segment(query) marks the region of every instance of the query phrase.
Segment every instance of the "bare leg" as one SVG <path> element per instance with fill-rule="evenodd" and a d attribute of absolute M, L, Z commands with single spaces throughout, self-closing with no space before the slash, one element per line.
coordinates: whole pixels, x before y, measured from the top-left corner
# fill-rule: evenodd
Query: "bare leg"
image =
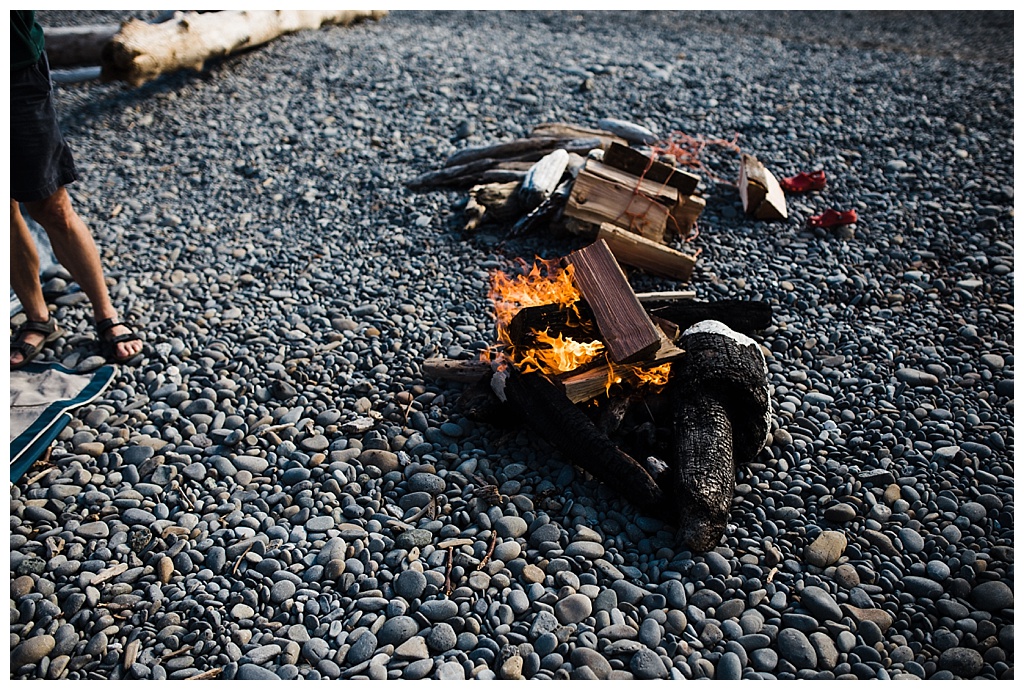
<path fill-rule="evenodd" d="M 30 214 L 46 231 L 58 261 L 65 266 L 90 300 L 96 322 L 117 317 L 117 313 L 111 303 L 103 274 L 98 251 L 89 230 L 72 207 L 70 198 L 66 189 L 62 188 L 45 200 L 25 204 Z M 139 339 L 116 344 L 116 351 L 119 358 L 131 357 L 141 351 L 142 343 Z M 117 326 L 106 335 L 114 336 L 130 332 L 126 326 Z"/>
<path fill-rule="evenodd" d="M 39 258 L 28 228 L 20 212 L 18 202 L 11 199 L 11 285 L 23 307 L 26 317 L 33 321 L 46 322 L 50 317 L 44 298 L 39 280 Z M 42 342 L 46 336 L 38 332 L 26 331 L 22 337 L 29 345 L 36 345 Z M 19 364 L 23 359 L 21 352 L 12 352 L 10 359 L 12 365 Z"/>

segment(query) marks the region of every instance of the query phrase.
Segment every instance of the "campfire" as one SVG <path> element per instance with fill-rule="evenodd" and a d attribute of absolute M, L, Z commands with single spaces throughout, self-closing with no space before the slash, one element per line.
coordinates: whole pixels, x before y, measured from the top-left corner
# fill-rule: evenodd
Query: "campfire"
<path fill-rule="evenodd" d="M 638 507 L 679 526 L 681 539 L 695 550 L 712 549 L 724 531 L 733 494 L 736 465 L 751 460 L 762 447 L 769 426 L 766 368 L 759 346 L 745 334 L 768 327 L 772 314 L 768 304 L 733 300 L 698 302 L 669 293 L 635 294 L 606 243 L 601 239 L 560 259 L 522 264 L 519 274 L 494 273 L 490 293 L 495 309 L 497 341 L 476 360 L 429 360 L 423 364 L 425 375 L 471 383 L 462 400 L 468 414 L 484 421 L 517 419 L 561 452 L 564 458 L 613 488 Z"/>

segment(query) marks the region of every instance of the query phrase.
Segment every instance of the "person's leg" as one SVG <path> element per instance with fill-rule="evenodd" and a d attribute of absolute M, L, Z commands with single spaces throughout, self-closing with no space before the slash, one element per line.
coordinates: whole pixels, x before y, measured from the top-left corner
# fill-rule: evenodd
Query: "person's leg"
<path fill-rule="evenodd" d="M 24 219 L 21 214 L 18 202 L 11 199 L 11 285 L 21 304 L 28 320 L 42 322 L 48 321 L 49 315 L 39 280 L 39 260 L 36 248 Z M 45 335 L 34 331 L 25 331 L 20 337 L 28 344 L 34 346 L 43 342 Z M 21 352 L 11 352 L 10 365 L 20 364 L 23 358 Z"/>
<path fill-rule="evenodd" d="M 58 191 L 46 199 L 24 204 L 29 213 L 46 231 L 58 261 L 65 266 L 90 300 L 97 323 L 108 318 L 117 319 L 117 313 L 111 303 L 103 274 L 98 251 L 88 228 L 72 207 L 70 198 L 65 188 L 61 187 Z M 132 340 L 116 344 L 117 357 L 123 359 L 137 354 L 142 348 L 142 340 Z M 131 332 L 125 325 L 118 325 L 106 334 L 107 338 Z"/>

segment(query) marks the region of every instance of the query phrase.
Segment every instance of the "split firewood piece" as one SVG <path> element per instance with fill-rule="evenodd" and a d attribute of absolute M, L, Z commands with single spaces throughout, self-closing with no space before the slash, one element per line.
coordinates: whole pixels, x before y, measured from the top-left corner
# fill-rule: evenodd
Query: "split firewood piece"
<path fill-rule="evenodd" d="M 566 139 L 579 139 L 596 138 L 600 140 L 600 144 L 597 148 L 607 150 L 612 143 L 628 144 L 625 140 L 605 130 L 591 128 L 563 122 L 548 122 L 537 125 L 530 133 L 530 137 L 556 137 Z"/>
<path fill-rule="evenodd" d="M 681 196 L 679 201 L 670 211 L 671 218 L 666 227 L 667 231 L 673 231 L 681 237 L 685 238 L 691 235 L 698 219 L 706 207 L 706 201 L 698 195 Z"/>
<path fill-rule="evenodd" d="M 612 361 L 616 363 L 625 363 L 644 360 L 659 348 L 661 334 L 637 299 L 621 268 L 604 240 L 598 239 L 595 243 L 571 253 L 567 259 L 574 267 L 574 282 L 593 312 L 603 341 Z"/>
<path fill-rule="evenodd" d="M 601 161 L 591 159 L 587 163 L 584 170 L 607 180 L 632 188 L 635 192 L 658 202 L 667 207 L 671 207 L 679 202 L 679 191 L 663 182 L 658 182 L 629 173 Z"/>
<path fill-rule="evenodd" d="M 534 209 L 551 196 L 565 172 L 569 162 L 569 152 L 564 149 L 556 149 L 542 158 L 531 167 L 516 194 L 523 208 L 528 211 Z"/>
<path fill-rule="evenodd" d="M 769 220 L 784 220 L 788 218 L 785 195 L 776 177 L 755 157 L 749 154 L 742 154 L 739 182 L 739 192 L 745 212 L 760 219 Z"/>
<path fill-rule="evenodd" d="M 638 233 L 655 241 L 661 241 L 664 236 L 669 214 L 668 208 L 664 205 L 635 192 L 634 187 L 611 181 L 585 169 L 578 174 L 564 210 L 564 215 L 581 221 L 598 225 L 608 222 Z"/>
<path fill-rule="evenodd" d="M 663 492 L 648 473 L 638 462 L 615 446 L 608 436 L 602 433 L 584 412 L 571 403 L 557 386 L 538 373 L 522 374 L 512 369 L 505 384 L 505 393 L 510 404 L 518 409 L 532 430 L 562 453 L 566 460 L 580 467 L 600 481 L 615 489 L 636 506 L 648 510 L 656 510 L 663 505 Z"/>
<path fill-rule="evenodd" d="M 326 24 L 348 25 L 362 19 L 379 19 L 388 13 L 384 10 L 280 10 L 246 11 L 227 10 L 201 14 L 189 11 L 170 21 L 152 25 L 136 19 L 125 22 L 116 36 L 103 46 L 101 57 L 103 80 L 124 80 L 136 87 L 162 74 L 183 69 L 201 70 L 206 60 L 232 54 L 264 44 L 280 36 L 303 30 L 316 29 Z"/>
<path fill-rule="evenodd" d="M 771 326 L 772 316 L 772 307 L 768 302 L 748 300 L 718 300 L 710 302 L 700 302 L 692 300 L 682 300 L 648 298 L 641 303 L 651 316 L 664 318 L 686 329 L 701 321 L 710 320 L 720 321 L 733 330 L 749 335 L 766 329 Z"/>
<path fill-rule="evenodd" d="M 423 361 L 422 366 L 423 377 L 469 383 L 475 382 L 490 376 L 492 369 L 490 363 L 480 360 L 460 360 L 441 358 L 431 358 Z"/>
<path fill-rule="evenodd" d="M 620 263 L 639 268 L 653 274 L 681 281 L 690 281 L 697 258 L 608 223 L 604 223 L 599 226 L 598 238 L 604 240 L 615 257 Z"/>
<path fill-rule="evenodd" d="M 696 297 L 696 291 L 690 290 L 683 290 L 681 291 L 664 291 L 654 292 L 636 293 L 636 296 L 641 303 L 645 305 L 652 302 L 662 302 L 666 303 L 684 301 L 693 301 Z"/>
<path fill-rule="evenodd" d="M 614 143 L 604 152 L 603 163 L 656 183 L 665 184 L 677 190 L 680 197 L 693 194 L 701 180 L 698 176 L 657 160 L 651 156 L 629 146 Z"/>
<path fill-rule="evenodd" d="M 688 355 L 676 363 L 670 391 L 673 409 L 673 486 L 680 538 L 694 551 L 708 551 L 716 546 L 725 530 L 734 493 L 737 468 L 752 460 L 764 446 L 770 424 L 769 391 L 764 357 L 757 343 L 717 321 L 703 321 L 686 330 L 679 342 Z"/>

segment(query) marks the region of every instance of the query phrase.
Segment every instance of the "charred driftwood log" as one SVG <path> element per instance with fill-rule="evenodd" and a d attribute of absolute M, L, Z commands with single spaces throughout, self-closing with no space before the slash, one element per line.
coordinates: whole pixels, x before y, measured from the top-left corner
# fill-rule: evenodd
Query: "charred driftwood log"
<path fill-rule="evenodd" d="M 600 481 L 620 492 L 625 498 L 639 507 L 662 509 L 664 493 L 644 467 L 617 447 L 607 435 L 601 432 L 591 419 L 568 399 L 560 389 L 543 376 L 536 373 L 522 374 L 511 368 L 503 389 L 508 402 L 518 410 L 531 429 L 560 451 L 567 460 L 588 472 Z"/>
<path fill-rule="evenodd" d="M 743 300 L 718 300 L 710 302 L 684 301 L 668 299 L 647 299 L 641 302 L 645 309 L 653 316 L 657 316 L 672 322 L 684 329 L 702 321 L 711 320 L 720 321 L 731 329 L 748 335 L 766 329 L 771 325 L 772 311 L 771 305 L 766 302 Z"/>
<path fill-rule="evenodd" d="M 736 468 L 754 458 L 764 445 L 770 422 L 769 394 L 765 361 L 759 346 L 749 338 L 716 321 L 703 321 L 686 330 L 679 342 L 688 355 L 677 363 L 671 391 L 673 432 L 676 439 L 671 465 L 674 469 L 673 496 L 680 537 L 692 549 L 705 552 L 716 546 L 725 529 L 735 488 Z"/>

